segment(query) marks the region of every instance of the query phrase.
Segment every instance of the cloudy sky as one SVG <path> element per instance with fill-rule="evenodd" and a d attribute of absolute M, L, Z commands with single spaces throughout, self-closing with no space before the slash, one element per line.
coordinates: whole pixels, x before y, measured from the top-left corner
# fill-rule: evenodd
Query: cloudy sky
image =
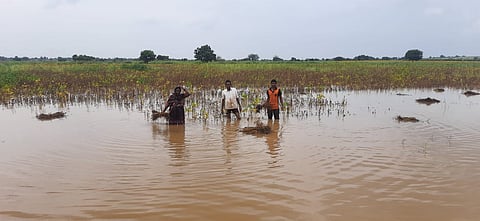
<path fill-rule="evenodd" d="M 71 0 L 0 0 L 0 56 L 55 57 L 70 57 L 74 54 L 84 54 L 97 57 L 108 58 L 120 57 L 137 58 L 143 49 L 153 50 L 157 54 L 167 55 L 173 58 L 194 58 L 194 49 L 208 43 L 218 56 L 227 59 L 245 58 L 250 54 L 258 54 L 261 58 L 271 59 L 274 55 L 288 60 L 292 57 L 301 59 L 310 58 L 332 58 L 337 56 L 352 57 L 363 54 L 378 57 L 402 57 L 408 49 L 421 49 L 424 53 L 424 57 L 444 55 L 448 56 L 461 55 L 473 56 L 480 55 L 480 1 L 475 0 L 288 0 Z"/>

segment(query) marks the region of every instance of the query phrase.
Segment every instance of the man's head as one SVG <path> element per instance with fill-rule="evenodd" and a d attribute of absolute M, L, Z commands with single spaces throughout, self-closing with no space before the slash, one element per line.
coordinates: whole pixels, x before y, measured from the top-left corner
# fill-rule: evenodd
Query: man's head
<path fill-rule="evenodd" d="M 271 88 L 276 88 L 277 87 L 276 84 L 277 86 L 277 81 L 274 79 L 272 79 L 271 82 Z"/>
<path fill-rule="evenodd" d="M 228 91 L 229 89 L 230 91 L 231 87 L 232 84 L 230 80 L 226 80 L 225 82 L 225 86 Z"/>

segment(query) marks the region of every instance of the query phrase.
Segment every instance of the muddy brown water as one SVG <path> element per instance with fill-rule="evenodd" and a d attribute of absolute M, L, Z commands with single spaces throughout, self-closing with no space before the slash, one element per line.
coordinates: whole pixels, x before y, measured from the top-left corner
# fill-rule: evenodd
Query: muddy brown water
<path fill-rule="evenodd" d="M 122 108 L 102 103 L 91 105 L 80 103 L 61 107 L 57 105 L 0 107 L 0 220 L 321 220 L 453 220 L 472 221 L 480 219 L 480 96 L 465 97 L 460 90 L 448 89 L 443 93 L 435 93 L 431 90 L 380 91 L 351 91 L 324 93 L 325 97 L 335 100 L 347 100 L 345 109 L 320 112 L 316 107 L 305 104 L 288 115 L 282 111 L 280 121 L 268 121 L 264 113 L 247 116 L 240 121 L 228 121 L 221 118 L 210 120 L 195 120 L 189 115 L 185 126 L 168 126 L 164 121 L 150 122 L 146 109 Z M 240 128 L 254 125 L 254 119 L 258 119 L 272 127 L 273 133 L 266 135 L 252 135 L 239 132 Z M 35 117 L 38 112 L 66 111 L 66 118 L 49 121 L 38 121 Z M 434 97 L 442 102 L 428 106 L 416 103 L 415 98 Z M 415 123 L 395 121 L 397 115 L 415 117 L 421 121 Z M 412 96 L 397 96 L 398 91 Z"/>

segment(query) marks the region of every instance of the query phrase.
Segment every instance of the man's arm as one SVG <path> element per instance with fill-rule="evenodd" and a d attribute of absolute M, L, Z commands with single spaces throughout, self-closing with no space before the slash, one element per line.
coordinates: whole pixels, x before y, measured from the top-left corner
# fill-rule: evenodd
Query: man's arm
<path fill-rule="evenodd" d="M 262 104 L 265 108 L 269 107 L 270 99 L 269 95 L 269 91 L 268 90 L 270 89 L 267 89 L 266 93 L 267 97 L 263 104 Z"/>
<path fill-rule="evenodd" d="M 236 100 L 237 100 L 239 112 L 243 111 L 242 110 L 241 104 L 239 99 L 237 96 Z"/>
<path fill-rule="evenodd" d="M 221 113 L 223 114 L 224 113 L 225 101 L 225 95 L 223 91 L 222 90 L 222 94 L 221 109 Z"/>

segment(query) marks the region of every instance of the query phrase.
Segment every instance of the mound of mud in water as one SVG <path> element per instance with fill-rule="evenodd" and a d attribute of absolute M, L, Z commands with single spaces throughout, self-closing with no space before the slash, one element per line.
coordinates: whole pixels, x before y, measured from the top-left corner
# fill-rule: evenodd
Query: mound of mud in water
<path fill-rule="evenodd" d="M 62 118 L 66 116 L 64 112 L 54 112 L 56 113 L 46 114 L 41 114 L 36 116 L 37 118 L 38 119 L 43 121 L 46 120 L 50 120 Z"/>
<path fill-rule="evenodd" d="M 419 122 L 419 120 L 417 118 L 413 117 L 403 117 L 399 115 L 399 116 L 396 117 L 396 120 L 400 122 Z"/>
<path fill-rule="evenodd" d="M 421 99 L 419 99 L 415 100 L 419 103 L 429 105 L 436 103 L 439 103 L 440 101 L 436 99 L 428 97 L 427 98 Z"/>
<path fill-rule="evenodd" d="M 239 130 L 242 132 L 249 134 L 268 134 L 271 132 L 271 128 L 268 126 L 263 124 L 262 122 L 258 121 L 256 122 L 256 127 L 245 127 Z"/>
<path fill-rule="evenodd" d="M 467 91 L 463 93 L 463 94 L 467 96 L 471 96 L 480 95 L 480 93 L 472 91 Z"/>

